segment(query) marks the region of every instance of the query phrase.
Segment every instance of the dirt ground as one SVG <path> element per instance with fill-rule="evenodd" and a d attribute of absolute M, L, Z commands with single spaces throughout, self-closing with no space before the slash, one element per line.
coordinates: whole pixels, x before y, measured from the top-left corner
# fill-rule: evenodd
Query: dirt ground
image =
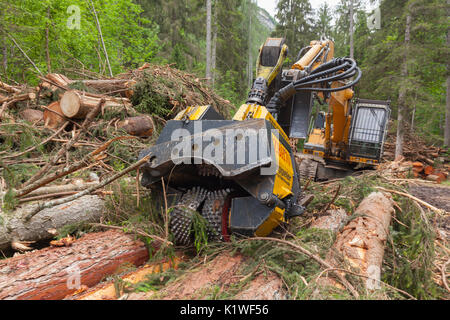
<path fill-rule="evenodd" d="M 420 185 L 410 185 L 409 192 L 414 196 L 440 209 L 444 210 L 448 213 L 450 212 L 450 186 Z M 447 232 L 447 236 L 450 236 L 450 215 L 448 214 L 438 220 L 438 224 L 439 228 Z"/>

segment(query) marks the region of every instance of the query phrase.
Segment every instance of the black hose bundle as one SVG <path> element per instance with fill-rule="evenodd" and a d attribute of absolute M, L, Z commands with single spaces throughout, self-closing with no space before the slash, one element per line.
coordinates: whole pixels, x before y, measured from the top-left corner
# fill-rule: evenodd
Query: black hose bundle
<path fill-rule="evenodd" d="M 348 58 L 338 58 L 330 61 L 313 70 L 310 75 L 298 80 L 279 90 L 272 98 L 266 108 L 276 117 L 281 106 L 290 98 L 298 92 L 305 91 L 335 92 L 347 89 L 352 87 L 358 83 L 362 77 L 362 73 L 355 60 Z M 331 82 L 347 80 L 356 76 L 356 78 L 350 82 L 338 88 L 330 88 Z M 312 86 L 317 85 L 317 87 Z"/>

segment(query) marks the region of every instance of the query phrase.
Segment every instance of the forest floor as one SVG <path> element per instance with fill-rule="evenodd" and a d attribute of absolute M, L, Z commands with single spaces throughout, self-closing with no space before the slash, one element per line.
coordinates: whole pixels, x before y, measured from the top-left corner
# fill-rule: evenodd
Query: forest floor
<path fill-rule="evenodd" d="M 87 79 L 74 81 L 60 75 L 48 75 L 37 88 L 0 83 L 0 189 L 2 207 L 0 213 L 0 297 L 2 290 L 2 271 L 21 275 L 14 267 L 26 265 L 25 261 L 37 261 L 42 248 L 58 257 L 67 248 L 83 248 L 90 245 L 83 242 L 93 232 L 99 242 L 106 230 L 116 229 L 136 240 L 136 250 L 142 254 L 142 245 L 147 248 L 148 256 L 144 265 L 129 265 L 130 255 L 122 257 L 128 262 L 115 271 L 99 276 L 100 283 L 83 284 L 81 288 L 63 293 L 66 299 L 379 299 L 450 299 L 450 291 L 448 287 L 450 252 L 450 187 L 447 180 L 450 160 L 448 151 L 425 143 L 413 135 L 407 137 L 404 159 L 392 160 L 392 133 L 386 147 L 386 161 L 376 169 L 333 181 L 323 182 L 301 181 L 304 196 L 314 196 L 305 214 L 276 229 L 269 239 L 232 238 L 230 242 L 216 243 L 204 241 L 194 246 L 174 246 L 167 227 L 171 204 L 139 186 L 139 175 L 132 168 L 139 152 L 152 144 L 162 127 L 181 110 L 189 106 L 211 104 L 227 118 L 236 108 L 217 95 L 195 76 L 164 66 L 145 65 L 115 78 L 97 81 L 96 75 L 86 74 Z M 327 258 L 338 236 L 349 222 L 357 218 L 356 211 L 361 202 L 380 188 L 395 201 L 395 210 L 385 245 L 379 290 L 366 290 L 365 279 L 351 268 L 346 271 L 344 286 L 324 284 L 323 279 L 335 279 L 332 272 L 319 262 Z M 94 212 L 88 221 L 62 221 L 71 207 L 64 199 L 77 196 L 83 191 L 104 206 L 101 217 Z M 75 90 L 74 97 L 93 110 L 103 104 L 94 118 L 71 118 L 49 107 L 63 103 L 64 93 Z M 122 124 L 128 120 L 151 115 L 151 121 L 140 136 Z M 40 227 L 35 221 L 42 221 L 43 230 L 37 230 L 30 239 L 24 232 Z M 35 278 L 19 280 L 39 283 Z M 79 92 L 89 92 L 89 98 Z M 115 254 L 105 249 L 105 254 Z"/>

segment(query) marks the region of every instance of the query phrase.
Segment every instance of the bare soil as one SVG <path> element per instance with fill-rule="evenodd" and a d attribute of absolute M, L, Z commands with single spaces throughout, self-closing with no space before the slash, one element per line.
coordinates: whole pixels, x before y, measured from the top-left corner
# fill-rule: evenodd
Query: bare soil
<path fill-rule="evenodd" d="M 444 231 L 447 235 L 447 237 L 450 237 L 450 213 L 450 193 L 450 186 L 446 186 L 438 185 L 434 186 L 424 185 L 410 185 L 409 191 L 412 195 L 438 208 L 446 211 L 448 213 L 443 217 L 439 217 L 437 223 L 439 228 Z"/>

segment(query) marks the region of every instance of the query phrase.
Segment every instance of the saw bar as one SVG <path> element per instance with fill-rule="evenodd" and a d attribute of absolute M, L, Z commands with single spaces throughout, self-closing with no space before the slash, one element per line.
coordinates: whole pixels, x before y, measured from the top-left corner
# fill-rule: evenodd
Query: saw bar
<path fill-rule="evenodd" d="M 190 242 L 190 236 L 192 225 L 193 217 L 193 213 L 199 208 L 201 204 L 205 199 L 207 195 L 207 191 L 204 189 L 199 187 L 195 187 L 186 192 L 171 213 L 170 226 L 170 231 L 174 234 L 176 243 L 182 245 L 188 245 Z"/>

